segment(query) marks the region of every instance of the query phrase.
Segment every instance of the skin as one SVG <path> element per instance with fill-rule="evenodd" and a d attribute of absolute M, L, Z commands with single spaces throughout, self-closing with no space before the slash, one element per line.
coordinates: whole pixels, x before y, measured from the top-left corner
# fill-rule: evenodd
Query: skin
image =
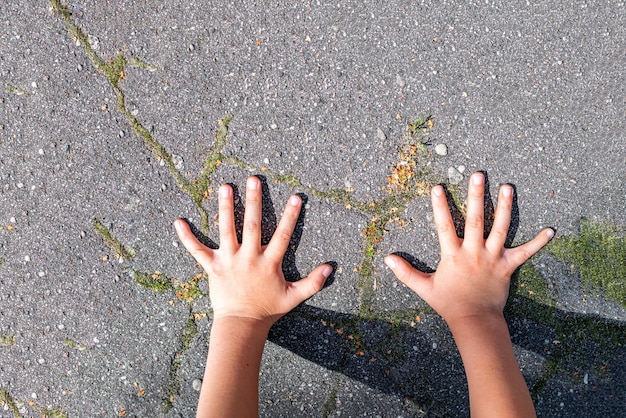
<path fill-rule="evenodd" d="M 220 246 L 217 250 L 209 249 L 196 239 L 186 222 L 179 219 L 175 222 L 176 231 L 183 245 L 208 273 L 210 293 L 214 314 L 206 366 L 196 417 L 258 417 L 258 377 L 263 349 L 270 328 L 273 323 L 305 300 L 321 290 L 332 269 L 331 265 L 323 264 L 314 269 L 307 277 L 295 282 L 286 282 L 282 272 L 282 260 L 299 216 L 302 202 L 299 196 L 293 195 L 289 199 L 277 228 L 267 246 L 261 246 L 262 196 L 260 179 L 251 176 L 247 182 L 242 244 L 238 243 L 235 230 L 233 192 L 230 186 L 224 185 L 219 188 L 219 224 Z"/>
<path fill-rule="evenodd" d="M 543 247 L 555 235 L 552 229 L 545 229 L 532 240 L 516 248 L 504 248 L 505 242 L 510 224 L 513 195 L 513 186 L 505 185 L 500 189 L 493 227 L 487 239 L 483 239 L 484 217 L 484 174 L 475 172 L 470 178 L 464 239 L 457 236 L 444 191 L 441 186 L 435 186 L 431 194 L 435 220 L 441 249 L 441 260 L 435 273 L 428 274 L 415 269 L 401 257 L 390 255 L 385 260 L 398 279 L 414 291 L 444 318 L 451 330 L 461 355 L 468 380 L 471 415 L 475 417 L 535 417 L 535 411 L 529 392 L 514 355 L 507 325 L 504 318 L 503 311 L 508 295 L 511 276 L 514 270 Z"/>
<path fill-rule="evenodd" d="M 510 224 L 513 191 L 511 185 L 504 185 L 500 191 L 493 227 L 487 240 L 483 239 L 484 215 L 484 175 L 475 172 L 470 179 L 464 240 L 457 237 L 443 188 L 436 185 L 432 191 L 432 201 L 441 250 L 441 260 L 435 273 L 427 274 L 415 269 L 401 257 L 390 255 L 384 261 L 399 279 L 433 307 L 448 323 L 460 352 L 468 379 L 472 416 L 533 417 L 535 412 L 528 390 L 515 358 L 503 312 L 513 271 L 545 245 L 555 233 L 550 229 L 544 230 L 528 243 L 512 249 L 503 248 Z M 257 177 L 249 177 L 247 184 L 242 243 L 238 243 L 235 231 L 233 193 L 230 186 L 224 184 L 219 191 L 219 220 L 220 248 L 212 251 L 197 240 L 186 223 L 179 218 L 175 223 L 177 233 L 182 243 L 207 272 L 214 313 L 205 373 L 196 417 L 256 417 L 258 413 L 258 377 L 263 349 L 271 325 L 297 305 L 321 290 L 333 267 L 323 263 L 312 271 L 308 277 L 296 282 L 286 282 L 282 272 L 282 260 L 299 216 L 302 203 L 298 195 L 290 197 L 275 233 L 267 246 L 261 246 L 261 184 Z"/>

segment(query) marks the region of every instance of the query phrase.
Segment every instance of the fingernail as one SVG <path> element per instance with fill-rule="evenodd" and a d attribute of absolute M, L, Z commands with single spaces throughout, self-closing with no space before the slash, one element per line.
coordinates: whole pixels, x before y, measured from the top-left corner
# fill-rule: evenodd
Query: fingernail
<path fill-rule="evenodd" d="M 396 260 L 394 258 L 390 257 L 386 257 L 384 260 L 384 262 L 388 267 L 392 269 L 394 268 L 396 264 Z"/>
<path fill-rule="evenodd" d="M 503 196 L 508 197 L 509 197 L 512 195 L 513 191 L 512 187 L 507 185 L 505 185 L 502 190 Z"/>
<path fill-rule="evenodd" d="M 289 204 L 295 207 L 299 205 L 300 201 L 300 198 L 296 196 L 291 196 L 289 200 Z"/>
<path fill-rule="evenodd" d="M 181 222 L 183 222 L 179 219 L 176 219 L 174 222 L 174 226 L 176 230 L 180 230 L 181 226 Z"/>
<path fill-rule="evenodd" d="M 231 189 L 229 186 L 223 185 L 220 189 L 220 197 L 224 198 L 228 198 L 229 197 L 231 193 Z"/>
<path fill-rule="evenodd" d="M 326 278 L 328 278 L 331 274 L 333 270 L 332 267 L 328 266 L 326 266 L 322 271 L 322 275 Z"/>
<path fill-rule="evenodd" d="M 549 228 L 546 232 L 547 235 L 550 239 L 554 237 L 555 233 L 555 231 L 551 228 Z"/>
<path fill-rule="evenodd" d="M 482 185 L 484 180 L 482 173 L 474 173 L 472 176 L 472 181 L 474 185 Z"/>
<path fill-rule="evenodd" d="M 443 187 L 442 187 L 438 185 L 433 188 L 433 192 L 435 196 L 439 197 L 443 195 L 444 192 Z"/>
<path fill-rule="evenodd" d="M 254 177 L 253 177 L 248 180 L 248 184 L 247 185 L 250 190 L 256 190 L 258 187 L 258 179 Z"/>

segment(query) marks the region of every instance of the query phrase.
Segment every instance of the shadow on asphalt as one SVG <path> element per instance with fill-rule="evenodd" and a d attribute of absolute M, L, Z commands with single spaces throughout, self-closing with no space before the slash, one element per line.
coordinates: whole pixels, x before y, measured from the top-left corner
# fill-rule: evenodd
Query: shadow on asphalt
<path fill-rule="evenodd" d="M 428 319 L 429 325 L 418 323 L 411 327 L 406 321 L 367 319 L 303 304 L 273 325 L 268 340 L 311 362 L 383 393 L 397 395 L 413 402 L 429 416 L 469 416 L 469 399 L 463 366 L 450 333 L 443 319 L 435 315 Z M 583 315 L 554 308 L 519 295 L 511 295 L 505 310 L 513 344 L 535 355 L 521 359 L 540 416 L 576 416 L 597 417 L 614 416 L 626 403 L 626 353 L 623 344 L 626 339 L 626 324 L 593 315 Z M 304 203 L 283 262 L 283 271 L 287 280 L 295 281 L 301 278 L 295 262 L 305 223 L 307 195 L 299 194 Z M 277 224 L 277 218 L 265 176 L 259 176 L 263 189 L 262 244 L 269 242 Z M 234 191 L 236 228 L 239 235 L 243 224 L 244 205 L 236 185 L 231 185 Z M 448 190 L 449 204 L 459 236 L 463 235 L 464 216 Z M 515 192 L 507 247 L 512 243 L 519 225 L 519 211 Z M 485 203 L 485 235 L 491 229 L 494 212 L 492 200 L 486 186 Z M 430 272 L 434 270 L 410 254 L 398 253 L 419 269 Z M 331 286 L 334 279 L 332 274 L 324 287 Z M 433 335 L 437 336 L 440 346 L 433 345 Z M 516 271 L 511 282 L 518 280 Z M 489 177 L 484 172 L 487 186 Z"/>
<path fill-rule="evenodd" d="M 349 315 L 306 305 L 302 305 L 292 313 L 279 320 L 270 331 L 268 340 L 305 359 L 384 393 L 395 394 L 413 401 L 432 416 L 446 416 L 459 413 L 469 415 L 469 401 L 463 366 L 450 334 L 441 318 L 434 318 L 438 341 L 445 340 L 441 347 L 433 348 L 433 327 L 412 326 L 375 319 L 364 320 L 354 315 Z M 626 352 L 618 341 L 626 341 L 625 324 L 591 315 L 575 314 L 539 304 L 527 298 L 516 297 L 506 312 L 513 344 L 540 357 L 522 359 L 523 364 L 532 371 L 533 377 L 526 376 L 540 411 L 544 404 L 554 416 L 583 416 L 590 417 L 613 416 L 626 404 Z M 560 333 L 538 321 L 544 315 L 550 315 Z M 521 310 L 529 315 L 524 317 L 514 316 Z M 588 373 L 588 384 L 584 383 L 584 373 Z"/>

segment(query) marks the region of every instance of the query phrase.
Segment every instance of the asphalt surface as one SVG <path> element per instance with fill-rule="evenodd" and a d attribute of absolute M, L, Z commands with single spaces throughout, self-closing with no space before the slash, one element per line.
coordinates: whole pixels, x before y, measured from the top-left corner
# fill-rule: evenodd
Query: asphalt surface
<path fill-rule="evenodd" d="M 430 417 L 469 416 L 467 388 L 460 358 L 444 322 L 384 268 L 382 256 L 401 251 L 421 266 L 436 268 L 438 250 L 428 199 L 412 188 L 410 199 L 383 210 L 381 203 L 394 194 L 389 177 L 400 158 L 399 149 L 412 141 L 406 127 L 418 117 L 433 117 L 423 134 L 427 144 L 416 163 L 424 183 L 460 181 L 451 194 L 462 197 L 469 172 L 485 170 L 494 196 L 500 183 L 513 183 L 518 194 L 514 244 L 528 239 L 546 225 L 556 228 L 558 236 L 577 235 L 583 218 L 626 226 L 626 7 L 623 1 L 464 2 L 344 1 L 329 3 L 173 1 L 169 2 L 20 0 L 0 4 L 0 267 L 0 416 L 132 417 L 193 417 L 198 394 L 193 381 L 202 378 L 211 318 L 206 278 L 198 280 L 196 293 L 183 293 L 201 271 L 177 241 L 171 222 L 184 216 L 201 230 L 203 209 L 208 218 L 208 238 L 215 240 L 216 188 L 225 181 L 243 187 L 247 175 L 263 175 L 268 205 L 265 212 L 269 234 L 291 192 L 306 196 L 306 211 L 284 269 L 291 278 L 304 277 L 316 264 L 332 261 L 337 267 L 330 285 L 272 328 L 263 361 L 260 382 L 260 416 Z M 550 303 L 528 292 L 514 293 L 508 315 L 515 350 L 541 416 L 620 417 L 626 403 L 625 308 L 584 284 L 576 271 L 547 252 L 528 262 L 548 290 Z M 207 192 L 200 209 L 192 198 L 191 186 L 174 177 L 174 171 L 188 182 L 204 177 Z M 135 271 L 167 280 L 163 292 L 137 284 Z M 95 218 L 132 254 L 125 257 L 94 228 Z M 222 149 L 213 155 L 222 119 L 232 116 Z M 461 169 L 462 179 L 449 179 L 448 169 Z M 364 235 L 368 225 L 377 226 L 380 236 Z M 434 145 L 446 144 L 447 155 L 436 154 Z"/>

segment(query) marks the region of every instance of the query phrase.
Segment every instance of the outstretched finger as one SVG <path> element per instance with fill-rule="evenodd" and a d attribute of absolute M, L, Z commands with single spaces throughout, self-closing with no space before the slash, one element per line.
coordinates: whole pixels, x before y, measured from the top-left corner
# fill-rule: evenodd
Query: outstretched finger
<path fill-rule="evenodd" d="M 482 247 L 484 242 L 484 182 L 484 173 L 476 172 L 471 175 L 469 183 L 467 202 L 467 210 L 464 234 L 463 246 L 469 245 L 475 248 Z"/>
<path fill-rule="evenodd" d="M 442 251 L 457 247 L 459 243 L 459 239 L 457 236 L 455 227 L 453 222 L 445 192 L 442 186 L 438 185 L 431 190 L 431 197 L 433 209 L 434 219 L 438 235 L 440 246 Z"/>
<path fill-rule="evenodd" d="M 427 295 L 431 285 L 431 274 L 422 272 L 414 268 L 410 263 L 400 256 L 394 255 L 390 255 L 384 258 L 385 264 L 389 267 L 397 278 L 415 292 L 423 299 L 427 300 L 428 299 Z"/>
<path fill-rule="evenodd" d="M 261 241 L 262 200 L 262 194 L 261 183 L 258 177 L 253 176 L 248 178 L 246 190 L 246 204 L 244 216 L 243 234 L 242 241 L 242 247 L 249 250 L 260 251 Z"/>
<path fill-rule="evenodd" d="M 512 271 L 521 265 L 545 246 L 553 237 L 555 233 L 553 229 L 549 228 L 546 228 L 530 241 L 520 246 L 505 250 L 504 255 L 512 269 Z"/>
<path fill-rule="evenodd" d="M 220 187 L 219 192 L 219 224 L 220 244 L 220 248 L 232 254 L 238 242 L 234 222 L 234 214 L 233 191 L 231 187 L 225 184 Z"/>
<path fill-rule="evenodd" d="M 207 270 L 212 260 L 213 251 L 204 245 L 195 237 L 187 223 L 181 219 L 177 219 L 174 224 L 178 236 L 183 245 L 196 260 L 199 263 Z"/>
<path fill-rule="evenodd" d="M 485 245 L 489 251 L 495 254 L 501 252 L 505 244 L 509 229 L 511 219 L 511 215 L 513 195 L 513 188 L 511 185 L 505 184 L 500 189 L 496 210 L 494 222 L 491 230 Z"/>
<path fill-rule="evenodd" d="M 277 259 L 281 259 L 285 253 L 288 246 L 300 213 L 300 210 L 302 201 L 300 197 L 296 195 L 292 195 L 289 199 L 279 223 L 270 241 L 265 250 L 265 255 Z"/>
<path fill-rule="evenodd" d="M 304 301 L 319 292 L 323 288 L 326 281 L 332 272 L 333 268 L 328 264 L 322 264 L 314 269 L 307 277 L 295 282 L 289 282 L 290 292 L 287 302 L 286 311 L 291 310 Z"/>

